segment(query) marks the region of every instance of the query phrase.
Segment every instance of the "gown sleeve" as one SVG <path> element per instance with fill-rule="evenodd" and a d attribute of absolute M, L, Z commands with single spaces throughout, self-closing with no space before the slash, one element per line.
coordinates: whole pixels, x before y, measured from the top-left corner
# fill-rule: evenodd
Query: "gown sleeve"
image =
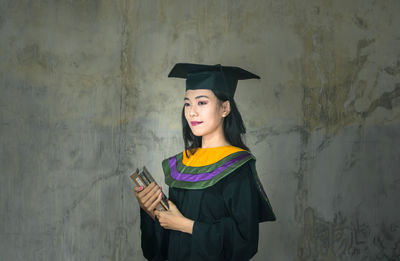
<path fill-rule="evenodd" d="M 248 163 L 232 173 L 221 181 L 222 194 L 226 208 L 229 210 L 230 215 L 222 218 L 211 223 L 198 221 L 194 222 L 192 237 L 191 256 L 193 260 L 248 260 L 256 254 L 258 248 L 259 228 L 258 222 L 259 218 L 258 208 L 259 204 L 259 197 L 253 174 Z"/>
<path fill-rule="evenodd" d="M 162 228 L 157 219 L 155 221 L 140 207 L 140 218 L 141 240 L 141 246 L 144 256 L 147 260 L 158 261 L 167 260 L 168 242 L 168 230 Z"/>

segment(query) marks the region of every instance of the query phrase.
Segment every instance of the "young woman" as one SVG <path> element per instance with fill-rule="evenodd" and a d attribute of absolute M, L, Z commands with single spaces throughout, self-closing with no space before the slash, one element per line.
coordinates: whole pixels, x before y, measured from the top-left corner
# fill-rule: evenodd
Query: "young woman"
<path fill-rule="evenodd" d="M 136 187 L 135 194 L 141 208 L 141 233 L 143 255 L 149 260 L 248 260 L 257 253 L 260 222 L 275 220 L 275 216 L 256 173 L 254 157 L 242 141 L 241 135 L 245 133 L 245 128 L 240 114 L 235 104 L 233 97 L 238 80 L 260 77 L 237 67 L 229 67 L 217 65 L 176 64 L 168 77 L 186 78 L 186 90 L 182 114 L 183 136 L 185 147 L 184 151 L 163 161 L 163 168 L 165 176 L 165 182 L 169 187 L 169 211 L 154 210 L 161 199 L 161 190 L 153 183 L 146 188 Z"/>

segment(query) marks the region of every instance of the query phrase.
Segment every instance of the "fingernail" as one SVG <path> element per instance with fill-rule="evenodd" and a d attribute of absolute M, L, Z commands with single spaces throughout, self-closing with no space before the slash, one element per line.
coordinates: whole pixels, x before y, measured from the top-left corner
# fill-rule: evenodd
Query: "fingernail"
<path fill-rule="evenodd" d="M 140 185 L 139 190 L 142 190 L 144 188 L 141 186 Z"/>

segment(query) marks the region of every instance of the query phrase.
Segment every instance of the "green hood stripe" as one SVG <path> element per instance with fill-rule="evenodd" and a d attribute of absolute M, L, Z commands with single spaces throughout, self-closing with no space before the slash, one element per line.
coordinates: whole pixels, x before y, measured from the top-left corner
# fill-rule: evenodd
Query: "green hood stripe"
<path fill-rule="evenodd" d="M 253 157 L 250 153 L 248 158 L 247 156 L 224 170 L 212 179 L 201 181 L 194 182 L 182 181 L 174 180 L 171 176 L 171 171 L 168 160 L 164 160 L 162 164 L 165 176 L 165 182 L 168 186 L 176 188 L 191 189 L 203 189 L 212 186 L 222 179 L 227 176 L 234 171 L 250 160 L 255 160 L 254 155 Z"/>

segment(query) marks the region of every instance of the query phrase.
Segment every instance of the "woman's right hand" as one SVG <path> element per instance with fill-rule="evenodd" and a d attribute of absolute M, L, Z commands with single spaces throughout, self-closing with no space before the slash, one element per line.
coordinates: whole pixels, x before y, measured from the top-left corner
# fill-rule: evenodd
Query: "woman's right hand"
<path fill-rule="evenodd" d="M 155 182 L 151 182 L 150 185 L 143 189 L 143 187 L 137 187 L 137 185 L 134 189 L 134 193 L 137 199 L 140 206 L 147 214 L 151 216 L 153 220 L 155 220 L 155 216 L 154 211 L 157 205 L 161 200 L 162 196 L 161 188 L 157 186 Z"/>

